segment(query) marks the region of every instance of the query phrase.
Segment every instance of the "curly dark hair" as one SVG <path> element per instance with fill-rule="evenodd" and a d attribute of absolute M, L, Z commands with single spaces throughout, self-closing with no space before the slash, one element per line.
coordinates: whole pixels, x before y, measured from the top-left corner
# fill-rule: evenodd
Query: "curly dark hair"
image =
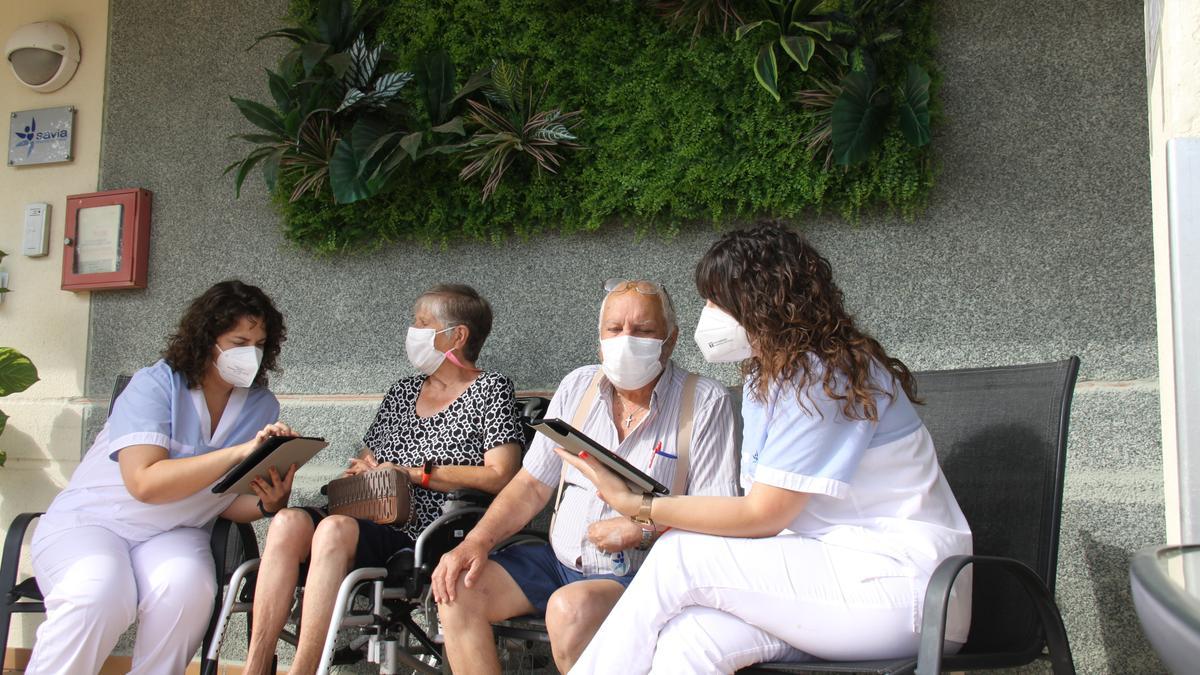
<path fill-rule="evenodd" d="M 801 235 L 774 222 L 763 222 L 751 228 L 728 232 L 710 247 L 695 268 L 695 284 L 700 295 L 726 311 L 741 324 L 758 355 L 741 363 L 741 369 L 756 400 L 765 400 L 770 382 L 796 380 L 798 397 L 812 381 L 811 358 L 815 357 L 822 365 L 821 384 L 827 397 L 842 402 L 842 411 L 847 419 L 877 421 L 876 395 L 894 396 L 894 390 L 885 390 L 873 383 L 870 374 L 872 362 L 877 362 L 893 375 L 911 401 L 918 403 L 913 375 L 900 360 L 889 357 L 880 343 L 856 327 L 853 319 L 844 307 L 842 291 L 834 284 L 830 263 Z"/>
<path fill-rule="evenodd" d="M 236 326 L 243 317 L 263 320 L 266 333 L 262 363 L 251 386 L 258 387 L 267 386 L 267 371 L 278 371 L 277 359 L 286 336 L 286 327 L 282 316 L 268 296 L 258 287 L 235 280 L 226 280 L 216 284 L 191 302 L 181 319 L 176 331 L 169 338 L 162 356 L 174 370 L 184 375 L 190 388 L 199 386 L 211 360 L 212 349 L 218 337 Z"/>

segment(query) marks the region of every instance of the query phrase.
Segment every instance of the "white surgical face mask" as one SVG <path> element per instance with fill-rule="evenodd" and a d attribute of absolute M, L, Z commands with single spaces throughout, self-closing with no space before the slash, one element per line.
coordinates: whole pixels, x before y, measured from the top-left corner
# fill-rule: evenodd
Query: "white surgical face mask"
<path fill-rule="evenodd" d="M 601 340 L 602 368 L 605 375 L 614 386 L 623 390 L 633 390 L 643 387 L 655 378 L 664 368 L 660 360 L 664 340 L 622 335 Z"/>
<path fill-rule="evenodd" d="M 752 350 L 745 330 L 731 315 L 714 306 L 706 305 L 701 313 L 694 336 L 696 342 L 706 361 L 713 363 L 741 361 L 752 357 Z"/>
<path fill-rule="evenodd" d="M 263 350 L 256 346 L 247 346 L 232 348 L 228 350 L 221 350 L 218 344 L 217 348 L 220 353 L 215 364 L 219 374 L 226 382 L 236 387 L 248 387 L 255 381 L 263 356 Z"/>
<path fill-rule="evenodd" d="M 454 325 L 438 331 L 432 328 L 425 328 L 409 327 L 406 338 L 406 355 L 411 364 L 418 370 L 426 375 L 432 375 L 441 365 L 446 358 L 446 354 L 437 350 L 434 345 L 436 335 L 453 329 Z"/>

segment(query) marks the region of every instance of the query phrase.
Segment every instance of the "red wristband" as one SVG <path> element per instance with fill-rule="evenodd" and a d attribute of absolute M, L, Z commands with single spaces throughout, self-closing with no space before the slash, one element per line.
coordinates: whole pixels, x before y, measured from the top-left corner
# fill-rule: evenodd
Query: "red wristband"
<path fill-rule="evenodd" d="M 420 484 L 423 488 L 429 488 L 432 474 L 433 464 L 433 460 L 428 460 L 424 463 L 423 472 Z"/>

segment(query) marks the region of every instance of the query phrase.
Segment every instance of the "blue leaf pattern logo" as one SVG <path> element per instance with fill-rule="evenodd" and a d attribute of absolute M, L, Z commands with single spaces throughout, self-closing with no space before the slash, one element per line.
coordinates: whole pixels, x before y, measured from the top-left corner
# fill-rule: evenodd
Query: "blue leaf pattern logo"
<path fill-rule="evenodd" d="M 30 125 L 24 126 L 24 132 L 15 132 L 16 136 L 21 139 L 16 145 L 15 148 L 28 147 L 26 157 L 30 157 L 35 144 L 35 138 L 37 129 L 36 118 L 32 118 Z"/>

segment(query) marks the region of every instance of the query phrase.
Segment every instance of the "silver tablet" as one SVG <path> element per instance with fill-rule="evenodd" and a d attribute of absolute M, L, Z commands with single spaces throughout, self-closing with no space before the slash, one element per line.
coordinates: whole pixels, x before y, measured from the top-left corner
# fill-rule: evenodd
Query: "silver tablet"
<path fill-rule="evenodd" d="M 284 477 L 293 463 L 301 466 L 328 445 L 322 438 L 273 436 L 269 438 L 244 460 L 232 469 L 211 490 L 216 493 L 254 494 L 249 483 L 259 476 L 269 476 L 269 468 L 273 466 Z"/>

